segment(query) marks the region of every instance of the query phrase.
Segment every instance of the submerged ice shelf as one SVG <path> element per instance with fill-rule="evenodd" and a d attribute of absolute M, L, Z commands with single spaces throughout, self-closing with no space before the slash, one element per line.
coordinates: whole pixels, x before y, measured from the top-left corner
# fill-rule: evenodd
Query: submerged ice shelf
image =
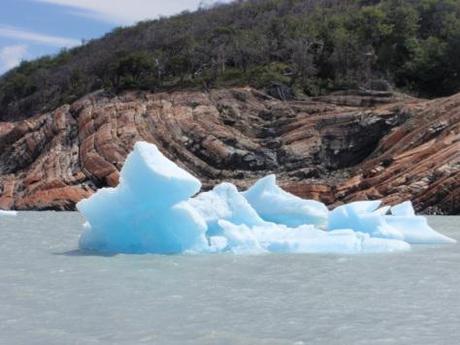
<path fill-rule="evenodd" d="M 381 201 L 365 201 L 350 203 L 329 211 L 325 205 L 317 201 L 302 199 L 283 190 L 277 185 L 275 176 L 271 175 L 261 179 L 245 192 L 239 192 L 235 186 L 229 183 L 222 183 L 210 191 L 198 194 L 201 188 L 200 181 L 168 159 L 154 145 L 139 141 L 128 157 L 121 173 L 119 187 L 101 189 L 91 197 L 80 202 L 77 207 L 87 221 L 79 245 L 82 250 L 116 253 L 158 253 L 162 254 L 230 252 L 237 253 L 259 253 L 270 252 L 293 253 L 374 253 L 410 250 L 410 244 L 421 243 L 428 244 L 451 243 L 455 241 L 431 229 L 423 216 L 416 216 L 410 201 L 396 206 L 380 208 Z"/>

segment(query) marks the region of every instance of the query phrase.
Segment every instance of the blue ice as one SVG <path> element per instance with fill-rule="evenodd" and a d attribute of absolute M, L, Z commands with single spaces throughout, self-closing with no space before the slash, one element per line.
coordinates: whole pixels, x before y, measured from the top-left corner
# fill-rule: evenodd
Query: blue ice
<path fill-rule="evenodd" d="M 386 207 L 379 208 L 382 201 L 359 201 L 340 206 L 333 210 L 329 216 L 328 230 L 333 230 L 346 228 L 354 231 L 368 234 L 375 238 L 381 238 L 401 240 L 411 244 L 434 244 L 455 243 L 456 241 L 448 237 L 437 232 L 430 227 L 425 217 L 416 215 L 411 202 L 407 201 L 398 205 L 391 207 L 391 215 L 387 214 L 390 208 Z"/>
<path fill-rule="evenodd" d="M 233 184 L 229 183 L 223 183 L 218 185 L 211 191 L 200 193 L 195 197 L 188 200 L 188 204 L 192 206 L 202 217 L 208 225 L 207 236 L 217 235 L 222 233 L 222 227 L 219 223 L 220 220 L 225 220 L 238 225 L 249 225 L 247 226 L 263 225 L 267 223 L 260 216 Z"/>
<path fill-rule="evenodd" d="M 154 145 L 142 142 L 138 142 L 128 157 L 121 174 L 120 183 L 116 188 L 109 188 L 101 189 L 91 197 L 77 204 L 77 208 L 86 219 L 85 231 L 80 238 L 80 248 L 92 251 L 124 253 L 176 253 L 192 250 L 200 251 L 206 248 L 208 244 L 205 234 L 208 226 L 205 221 L 196 210 L 184 201 L 199 191 L 201 187 L 200 181 L 165 157 L 161 153 Z"/>
<path fill-rule="evenodd" d="M 319 226 L 326 225 L 328 218 L 328 209 L 323 203 L 313 200 L 308 200 L 302 199 L 287 192 L 280 188 L 276 183 L 276 179 L 275 175 L 269 175 L 256 182 L 253 186 L 243 193 L 244 196 L 253 207 L 264 220 L 293 227 L 299 226 L 305 224 L 311 224 Z"/>
<path fill-rule="evenodd" d="M 200 181 L 168 159 L 152 144 L 138 142 L 128 157 L 121 172 L 120 184 L 115 188 L 101 189 L 89 198 L 78 203 L 77 208 L 86 219 L 79 244 L 82 250 L 111 253 L 157 253 L 161 254 L 230 252 L 235 254 L 280 253 L 378 253 L 410 250 L 410 243 L 453 243 L 453 240 L 431 229 L 424 217 L 415 215 L 410 201 L 393 207 L 380 207 L 380 201 L 369 201 L 357 202 L 341 206 L 330 212 L 325 205 L 317 201 L 301 199 L 283 190 L 278 186 L 273 174 L 258 181 L 245 192 L 239 192 L 233 184 L 223 183 L 209 191 L 198 194 L 201 188 Z"/>

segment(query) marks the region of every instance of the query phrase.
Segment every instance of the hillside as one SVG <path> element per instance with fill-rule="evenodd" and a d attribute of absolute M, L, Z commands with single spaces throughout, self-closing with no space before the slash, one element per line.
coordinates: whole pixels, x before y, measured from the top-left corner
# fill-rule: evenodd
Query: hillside
<path fill-rule="evenodd" d="M 460 90 L 460 1 L 454 0 L 247 0 L 162 19 L 144 22 L 132 27 L 116 29 L 101 39 L 91 41 L 78 48 L 62 52 L 56 56 L 23 63 L 18 67 L 0 78 L 0 121 L 14 121 L 50 111 L 64 104 L 71 103 L 91 92 L 102 89 L 115 95 L 125 90 L 136 89 L 152 91 L 203 90 L 246 85 L 265 90 L 272 95 L 282 99 L 299 98 L 327 94 L 333 91 L 360 88 L 387 90 L 394 87 L 417 96 L 434 97 L 451 95 Z"/>
<path fill-rule="evenodd" d="M 97 188 L 116 185 L 123 162 L 136 141 L 145 140 L 154 143 L 170 158 L 200 178 L 207 189 L 224 180 L 231 181 L 243 188 L 264 175 L 275 172 L 282 187 L 300 196 L 318 199 L 330 205 L 356 200 L 381 198 L 391 205 L 411 198 L 419 212 L 443 214 L 460 214 L 460 94 L 432 101 L 421 100 L 390 93 L 360 92 L 337 93 L 304 101 L 281 101 L 251 88 L 231 88 L 208 91 L 181 91 L 169 93 L 125 92 L 117 96 L 98 91 L 73 103 L 23 121 L 0 123 L 0 208 L 31 209 L 73 209 L 77 201 L 92 194 Z"/>

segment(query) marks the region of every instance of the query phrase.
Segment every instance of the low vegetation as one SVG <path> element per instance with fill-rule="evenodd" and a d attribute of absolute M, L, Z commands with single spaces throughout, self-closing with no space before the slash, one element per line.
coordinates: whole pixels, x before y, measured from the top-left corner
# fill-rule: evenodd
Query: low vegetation
<path fill-rule="evenodd" d="M 248 84 L 256 87 L 269 89 L 274 85 L 282 85 L 298 96 L 318 95 L 336 90 L 361 87 L 384 90 L 393 87 L 424 97 L 444 96 L 460 91 L 460 0 L 246 0 L 185 13 L 172 17 L 143 22 L 129 28 L 118 28 L 101 39 L 91 41 L 75 49 L 63 51 L 58 55 L 24 63 L 0 78 L 0 120 L 23 118 L 75 100 L 88 92 L 103 89 L 114 93 L 125 89 L 162 90 L 193 88 L 205 88 Z"/>

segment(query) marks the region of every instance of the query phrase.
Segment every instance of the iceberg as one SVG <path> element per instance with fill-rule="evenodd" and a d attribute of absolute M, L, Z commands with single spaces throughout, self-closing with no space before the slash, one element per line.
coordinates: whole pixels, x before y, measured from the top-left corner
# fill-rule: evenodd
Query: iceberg
<path fill-rule="evenodd" d="M 155 145 L 142 142 L 137 142 L 133 151 L 129 154 L 121 173 L 120 184 L 115 188 L 109 188 L 101 189 L 90 198 L 77 203 L 77 208 L 86 219 L 85 230 L 80 239 L 80 249 L 91 251 L 125 253 L 159 253 L 163 254 L 178 253 L 188 250 L 201 250 L 208 245 L 205 235 L 207 226 L 204 220 L 197 211 L 184 201 L 199 191 L 201 187 L 201 182 L 162 155 Z"/>
<path fill-rule="evenodd" d="M 328 232 L 318 229 L 311 225 L 305 225 L 295 228 L 289 228 L 284 225 L 275 224 L 273 223 L 262 226 L 258 225 L 251 227 L 244 225 L 236 225 L 226 221 L 219 222 L 224 231 L 225 237 L 228 240 L 227 247 L 220 248 L 238 254 L 252 254 L 272 252 L 273 253 L 309 253 L 346 254 L 369 253 L 380 253 L 402 251 L 408 251 L 411 247 L 407 242 L 396 240 L 392 240 L 373 238 L 368 235 L 350 230 L 341 230 Z"/>
<path fill-rule="evenodd" d="M 456 243 L 455 240 L 437 232 L 429 226 L 425 217 L 416 215 L 411 202 L 407 201 L 405 202 L 391 207 L 391 215 L 385 216 L 385 219 L 388 224 L 402 234 L 404 241 L 414 244 L 441 244 Z"/>
<path fill-rule="evenodd" d="M 262 225 L 266 223 L 252 207 L 248 202 L 241 194 L 233 184 L 227 183 L 223 183 L 218 185 L 212 190 L 208 192 L 204 192 L 189 200 L 188 203 L 192 207 L 201 215 L 207 224 L 208 228 L 207 233 L 208 236 L 217 235 L 221 233 L 223 229 L 218 221 L 225 220 L 237 225 L 245 225 L 249 226 Z"/>
<path fill-rule="evenodd" d="M 309 200 L 302 199 L 287 192 L 280 188 L 276 183 L 276 179 L 275 175 L 270 175 L 259 180 L 249 189 L 243 194 L 250 204 L 264 220 L 293 227 L 299 226 L 305 224 L 311 224 L 319 226 L 325 226 L 327 222 L 329 212 L 327 207 L 319 201 Z"/>
<path fill-rule="evenodd" d="M 328 230 L 352 229 L 354 231 L 368 234 L 373 237 L 403 240 L 403 235 L 394 228 L 389 225 L 385 220 L 384 212 L 377 210 L 381 204 L 381 201 L 377 200 L 378 201 L 359 201 L 337 207 L 329 214 Z"/>
<path fill-rule="evenodd" d="M 416 215 L 411 202 L 407 201 L 389 208 L 388 206 L 380 208 L 381 201 L 359 201 L 337 207 L 330 213 L 328 227 L 329 231 L 346 228 L 354 231 L 368 234 L 373 237 L 400 240 L 404 241 L 411 244 L 434 244 L 455 243 L 456 241 L 448 237 L 437 232 L 429 226 L 425 217 Z M 386 215 L 390 209 L 392 215 Z"/>
<path fill-rule="evenodd" d="M 454 241 L 430 228 L 425 218 L 416 215 L 410 202 L 391 207 L 380 207 L 381 201 L 365 201 L 352 203 L 338 207 L 330 212 L 325 205 L 317 201 L 301 199 L 283 190 L 277 185 L 275 176 L 271 175 L 259 180 L 245 192 L 241 192 L 231 183 L 221 183 L 209 191 L 200 193 L 201 185 L 199 180 L 164 156 L 155 145 L 139 141 L 128 156 L 120 175 L 120 184 L 115 188 L 102 188 L 89 198 L 78 203 L 77 207 L 86 220 L 79 244 L 81 250 L 108 253 L 127 253 L 138 254 L 149 253 L 166 254 L 189 253 L 215 253 L 226 252 L 238 254 L 277 253 L 344 253 L 348 254 L 410 251 L 411 243 L 453 243 Z"/>
<path fill-rule="evenodd" d="M 415 211 L 411 202 L 410 201 L 406 201 L 404 202 L 399 204 L 391 207 L 387 207 L 385 214 L 388 213 L 388 210 L 391 210 L 391 214 L 394 216 L 406 216 L 410 217 L 415 216 Z"/>
<path fill-rule="evenodd" d="M 2 216 L 6 216 L 13 217 L 18 215 L 17 211 L 12 211 L 0 210 L 0 217 Z"/>

